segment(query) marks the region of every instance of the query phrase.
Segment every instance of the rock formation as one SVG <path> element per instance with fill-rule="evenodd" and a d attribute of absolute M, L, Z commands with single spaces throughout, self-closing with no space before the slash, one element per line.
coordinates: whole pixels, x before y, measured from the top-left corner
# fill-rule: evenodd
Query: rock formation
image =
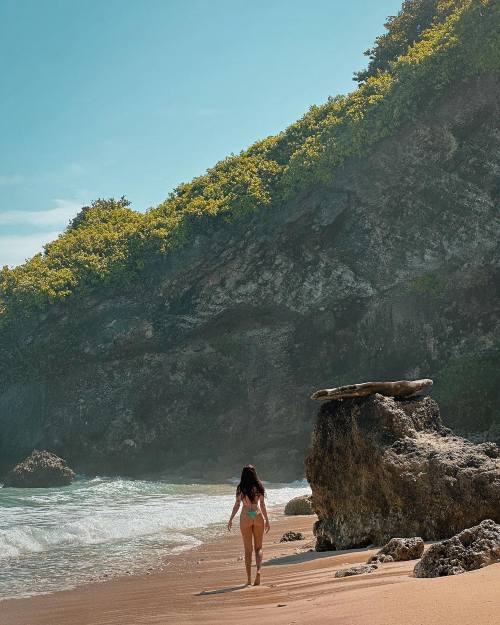
<path fill-rule="evenodd" d="M 421 379 L 423 380 L 408 381 L 404 380 L 392 382 L 368 382 L 343 386 L 336 388 L 319 390 L 312 394 L 311 399 L 323 401 L 328 400 L 368 396 L 377 393 L 385 396 L 400 397 L 408 397 L 416 395 L 432 386 L 433 381 L 429 379 Z"/>
<path fill-rule="evenodd" d="M 313 505 L 319 519 L 315 527 L 318 550 L 334 549 L 383 544 L 394 536 L 421 536 L 425 541 L 446 538 L 486 518 L 500 521 L 500 463 L 498 447 L 492 443 L 476 445 L 453 434 L 442 425 L 437 403 L 429 397 L 398 399 L 376 394 L 368 397 L 331 401 L 322 405 L 312 439 L 312 447 L 306 462 L 306 474 L 313 492 Z"/>
<path fill-rule="evenodd" d="M 385 563 L 383 562 L 403 561 L 415 559 L 419 559 L 424 551 L 424 541 L 419 537 L 413 537 L 409 538 L 393 538 L 373 556 L 369 559 L 368 563 L 378 562 Z"/>
<path fill-rule="evenodd" d="M 307 495 L 295 497 L 288 502 L 285 507 L 284 511 L 285 515 L 313 515 L 314 511 L 312 508 L 312 500 L 311 496 Z"/>
<path fill-rule="evenodd" d="M 421 115 L 378 144 L 367 157 L 351 159 L 323 185 L 303 190 L 281 205 L 231 224 L 219 219 L 216 228 L 200 228 L 200 233 L 159 265 L 138 285 L 99 289 L 20 322 L 0 336 L 0 471 L 5 471 L 35 448 L 51 448 L 81 472 L 127 473 L 158 472 L 193 479 L 200 476 L 215 479 L 231 477 L 250 460 L 268 479 L 285 481 L 303 477 L 303 463 L 316 413 L 308 397 L 315 388 L 326 388 L 331 380 L 417 378 L 424 374 L 434 378 L 446 424 L 467 431 L 486 431 L 499 421 L 499 264 L 498 171 L 500 160 L 500 76 L 490 73 L 443 91 Z"/>
<path fill-rule="evenodd" d="M 500 525 L 489 519 L 482 521 L 479 525 L 464 530 L 447 540 L 431 545 L 420 561 L 415 565 L 414 575 L 421 578 L 436 577 L 454 575 L 481 568 L 500 561 Z"/>
<path fill-rule="evenodd" d="M 363 565 L 358 565 L 351 567 L 343 569 L 338 570 L 334 573 L 336 578 L 340 578 L 358 575 L 366 573 L 370 573 L 374 571 L 378 568 L 377 564 L 367 564 Z"/>
<path fill-rule="evenodd" d="M 285 533 L 281 536 L 280 543 L 287 542 L 303 540 L 305 537 L 303 533 L 299 532 L 291 531 L 289 531 Z"/>
<path fill-rule="evenodd" d="M 54 487 L 69 485 L 73 481 L 75 474 L 67 465 L 63 459 L 54 454 L 47 451 L 42 451 L 34 450 L 31 455 L 15 466 L 7 475 L 4 481 L 4 487 L 31 488 Z"/>

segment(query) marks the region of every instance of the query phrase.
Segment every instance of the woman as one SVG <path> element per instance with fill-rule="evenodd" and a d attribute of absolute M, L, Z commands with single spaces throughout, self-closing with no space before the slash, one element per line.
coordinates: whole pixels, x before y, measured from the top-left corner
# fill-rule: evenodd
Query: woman
<path fill-rule="evenodd" d="M 241 479 L 236 491 L 236 500 L 227 527 L 231 532 L 232 522 L 242 503 L 243 507 L 240 516 L 240 529 L 243 540 L 245 552 L 245 564 L 247 576 L 247 585 L 251 584 L 252 549 L 255 551 L 256 567 L 256 576 L 254 582 L 254 586 L 260 585 L 263 554 L 262 550 L 263 534 L 269 532 L 270 528 L 265 502 L 265 489 L 253 465 L 247 465 L 242 469 Z"/>

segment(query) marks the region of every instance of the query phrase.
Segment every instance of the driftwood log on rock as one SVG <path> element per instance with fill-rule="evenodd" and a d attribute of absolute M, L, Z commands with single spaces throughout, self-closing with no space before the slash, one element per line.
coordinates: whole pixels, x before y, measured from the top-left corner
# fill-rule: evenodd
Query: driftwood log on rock
<path fill-rule="evenodd" d="M 411 381 L 404 380 L 389 382 L 368 382 L 343 386 L 335 388 L 318 390 L 311 395 L 311 399 L 319 401 L 368 396 L 376 393 L 390 397 L 411 397 L 432 386 L 433 382 L 430 378 Z"/>

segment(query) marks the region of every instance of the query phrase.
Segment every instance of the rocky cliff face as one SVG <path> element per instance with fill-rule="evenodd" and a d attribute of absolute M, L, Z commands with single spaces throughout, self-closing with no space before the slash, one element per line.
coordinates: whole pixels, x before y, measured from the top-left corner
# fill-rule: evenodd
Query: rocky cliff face
<path fill-rule="evenodd" d="M 446 421 L 467 431 L 487 431 L 500 413 L 499 300 L 499 194 L 500 138 L 497 125 L 500 109 L 500 78 L 493 75 L 462 84 L 442 98 L 440 106 L 378 145 L 369 158 L 352 160 L 336 173 L 334 183 L 237 224 L 222 224 L 172 256 L 140 286 L 98 293 L 53 309 L 39 318 L 20 324 L 0 347 L 0 458 L 3 471 L 37 446 L 62 454 L 78 471 L 134 472 L 161 471 L 187 477 L 235 476 L 243 462 L 254 461 L 268 479 L 287 479 L 303 475 L 303 462 L 315 411 L 307 398 L 315 387 L 364 379 L 433 376 Z"/>
<path fill-rule="evenodd" d="M 315 528 L 318 550 L 337 549 L 382 544 L 394 536 L 418 536 L 427 541 L 446 538 L 485 519 L 500 520 L 500 449 L 493 443 L 473 444 L 443 427 L 436 402 L 429 397 L 410 399 L 388 398 L 377 394 L 366 398 L 337 400 L 323 404 L 313 435 L 311 451 L 306 463 L 308 479 L 313 491 L 313 507 L 319 518 Z"/>

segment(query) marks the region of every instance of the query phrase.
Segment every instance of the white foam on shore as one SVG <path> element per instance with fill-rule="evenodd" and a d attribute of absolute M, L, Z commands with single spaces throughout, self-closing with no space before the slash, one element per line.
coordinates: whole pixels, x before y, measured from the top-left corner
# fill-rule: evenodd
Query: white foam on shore
<path fill-rule="evenodd" d="M 196 546 L 208 535 L 218 531 L 229 516 L 234 499 L 234 485 L 182 485 L 151 481 L 95 478 L 91 480 L 79 480 L 69 487 L 54 489 L 0 489 L 0 564 L 4 572 L 0 579 L 0 599 L 15 596 L 27 596 L 69 587 L 107 575 L 139 572 L 150 566 L 159 566 L 164 555 Z M 266 485 L 268 506 L 282 505 L 294 496 L 311 492 L 305 481 L 286 485 Z"/>

